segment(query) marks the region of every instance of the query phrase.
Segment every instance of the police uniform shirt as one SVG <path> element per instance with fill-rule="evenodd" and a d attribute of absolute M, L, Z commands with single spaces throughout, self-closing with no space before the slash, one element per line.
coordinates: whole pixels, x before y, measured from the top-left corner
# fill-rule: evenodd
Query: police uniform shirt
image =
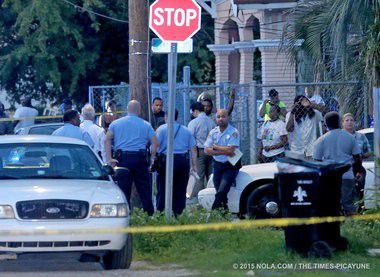
<path fill-rule="evenodd" d="M 191 133 L 192 133 L 196 140 L 197 146 L 199 148 L 204 148 L 204 144 L 210 131 L 216 126 L 215 122 L 203 112 L 202 112 L 194 119 L 189 122 L 188 127 Z"/>
<path fill-rule="evenodd" d="M 69 123 L 65 123 L 64 126 L 63 126 L 56 130 L 51 134 L 54 136 L 60 136 L 74 138 L 85 141 L 90 147 L 94 147 L 94 143 L 91 137 L 88 133 L 83 131 L 78 127 L 74 125 Z"/>
<path fill-rule="evenodd" d="M 196 142 L 194 137 L 188 128 L 177 123 L 174 123 L 173 130 L 173 136 L 176 134 L 173 144 L 173 154 L 183 154 L 188 152 L 192 148 L 196 146 Z M 167 150 L 167 126 L 169 125 L 165 124 L 160 126 L 157 130 L 157 138 L 159 142 L 158 153 L 166 154 Z"/>
<path fill-rule="evenodd" d="M 210 132 L 204 145 L 205 148 L 212 148 L 214 144 L 218 145 L 219 146 L 236 146 L 238 149 L 240 145 L 240 138 L 238 130 L 229 124 L 227 128 L 222 133 L 220 130 L 219 126 L 210 131 Z M 228 161 L 228 156 L 224 155 L 219 155 L 221 156 L 213 156 L 214 160 L 218 162 L 224 163 Z"/>
<path fill-rule="evenodd" d="M 134 151 L 145 150 L 147 145 L 151 138 L 155 135 L 154 131 L 152 127 L 148 122 L 133 114 L 129 114 L 122 118 L 116 120 L 111 123 L 109 127 L 109 131 L 113 133 L 113 144 L 115 150 L 130 151 Z"/>

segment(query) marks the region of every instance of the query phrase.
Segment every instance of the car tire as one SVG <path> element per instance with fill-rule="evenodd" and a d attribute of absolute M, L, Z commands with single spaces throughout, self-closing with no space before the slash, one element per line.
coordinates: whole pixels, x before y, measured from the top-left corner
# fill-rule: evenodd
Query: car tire
<path fill-rule="evenodd" d="M 132 234 L 127 234 L 127 239 L 125 244 L 123 248 L 117 251 L 111 251 L 104 255 L 103 258 L 103 265 L 106 270 L 127 269 L 130 267 L 132 259 L 133 245 L 133 243 Z"/>
<path fill-rule="evenodd" d="M 261 185 L 261 186 L 253 190 L 248 197 L 247 204 L 247 216 L 249 219 L 272 218 L 276 218 L 281 216 L 280 208 L 276 190 L 274 185 L 272 183 Z M 277 205 L 277 211 L 270 214 L 267 210 L 267 204 L 271 205 Z"/>

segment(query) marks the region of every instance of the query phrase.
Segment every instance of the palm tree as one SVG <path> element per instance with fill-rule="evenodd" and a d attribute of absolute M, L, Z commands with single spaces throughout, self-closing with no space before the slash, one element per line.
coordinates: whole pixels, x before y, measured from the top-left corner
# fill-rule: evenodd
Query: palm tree
<path fill-rule="evenodd" d="M 291 20 L 285 25 L 283 36 L 283 47 L 292 59 L 296 58 L 300 51 L 312 61 L 314 79 L 326 81 L 357 80 L 362 81 L 358 86 L 350 87 L 343 87 L 338 93 L 343 101 L 341 107 L 345 112 L 355 108 L 357 113 L 362 113 L 364 94 L 374 92 L 374 98 L 373 105 L 377 105 L 376 110 L 379 110 L 380 70 L 380 0 L 301 0 L 295 8 L 289 12 Z M 377 206 L 380 207 L 380 128 L 379 115 L 375 120 L 375 152 L 376 156 L 375 171 L 376 178 L 375 182 L 377 190 Z M 299 40 L 303 40 L 302 47 L 297 46 Z"/>

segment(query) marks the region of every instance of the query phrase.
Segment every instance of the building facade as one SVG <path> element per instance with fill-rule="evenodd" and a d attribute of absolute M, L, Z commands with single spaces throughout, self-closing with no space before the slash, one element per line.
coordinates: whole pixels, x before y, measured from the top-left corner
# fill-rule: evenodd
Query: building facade
<path fill-rule="evenodd" d="M 287 12 L 291 8 L 295 7 L 297 1 L 287 0 L 214 0 L 212 3 L 215 26 L 215 44 L 207 46 L 215 55 L 216 83 L 226 82 L 230 82 L 234 84 L 246 84 L 255 80 L 267 85 L 282 83 L 296 83 L 296 64 L 290 60 L 286 53 L 280 51 L 282 33 L 285 23 L 289 20 Z M 288 104 L 292 104 L 295 94 L 294 88 L 277 88 L 280 94 L 280 98 Z M 264 96 L 269 89 L 263 90 Z"/>

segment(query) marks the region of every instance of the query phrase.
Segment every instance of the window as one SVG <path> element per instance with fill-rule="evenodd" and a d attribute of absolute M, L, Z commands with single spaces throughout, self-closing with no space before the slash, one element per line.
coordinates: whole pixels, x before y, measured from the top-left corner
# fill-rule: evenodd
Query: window
<path fill-rule="evenodd" d="M 44 143 L 32 143 L 24 144 L 0 144 L 0 179 L 84 179 L 107 180 L 108 176 L 102 170 L 102 165 L 92 151 L 86 146 L 70 144 Z"/>
<path fill-rule="evenodd" d="M 51 135 L 54 131 L 63 126 L 64 125 L 50 125 L 48 126 L 39 126 L 30 128 L 29 134 L 47 135 Z"/>

